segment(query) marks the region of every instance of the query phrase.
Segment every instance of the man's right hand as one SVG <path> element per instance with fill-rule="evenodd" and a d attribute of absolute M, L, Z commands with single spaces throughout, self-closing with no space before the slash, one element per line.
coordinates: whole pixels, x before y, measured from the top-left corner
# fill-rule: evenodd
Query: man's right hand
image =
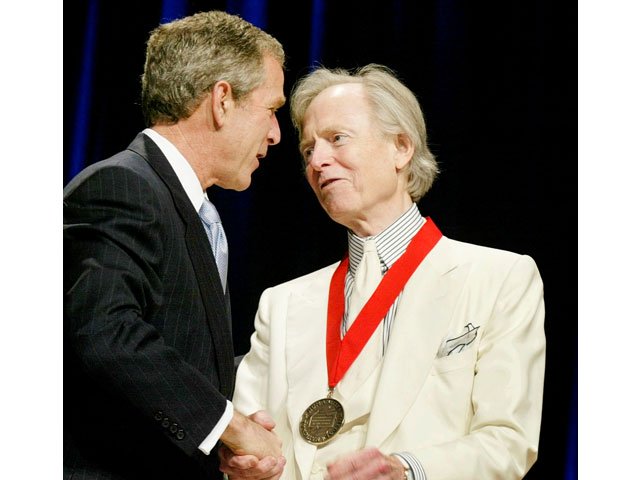
<path fill-rule="evenodd" d="M 281 448 L 282 442 L 272 430 L 274 425 L 269 415 L 264 412 L 257 412 L 250 417 L 245 416 L 234 410 L 233 417 L 220 439 L 228 448 L 233 454 L 241 456 L 248 455 L 252 455 L 260 459 L 269 456 L 276 458 L 281 457 Z"/>
<path fill-rule="evenodd" d="M 248 449 L 246 445 L 243 445 L 235 451 L 225 443 L 225 435 L 232 432 L 225 431 L 221 439 L 224 444 L 218 451 L 221 462 L 220 470 L 225 473 L 231 478 L 237 478 L 269 480 L 279 479 L 284 469 L 285 459 L 280 453 L 281 441 L 272 431 L 275 426 L 275 424 L 269 414 L 264 411 L 258 411 L 248 417 L 244 417 L 236 412 L 234 412 L 234 421 L 238 415 L 239 426 L 243 424 L 245 419 L 256 424 L 265 432 L 270 434 L 274 438 L 277 443 L 278 455 L 270 454 L 265 455 L 238 453 Z M 231 426 L 231 422 L 227 429 L 228 431 Z"/>

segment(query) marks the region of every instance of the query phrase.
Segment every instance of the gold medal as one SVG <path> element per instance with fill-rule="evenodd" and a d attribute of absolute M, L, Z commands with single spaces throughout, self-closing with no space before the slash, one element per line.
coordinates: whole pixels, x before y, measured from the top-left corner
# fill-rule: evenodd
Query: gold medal
<path fill-rule="evenodd" d="M 331 440 L 339 431 L 344 423 L 344 410 L 341 403 L 329 396 L 312 403 L 305 411 L 302 416 L 299 429 L 302 437 L 309 443 L 317 445 L 321 445 Z"/>

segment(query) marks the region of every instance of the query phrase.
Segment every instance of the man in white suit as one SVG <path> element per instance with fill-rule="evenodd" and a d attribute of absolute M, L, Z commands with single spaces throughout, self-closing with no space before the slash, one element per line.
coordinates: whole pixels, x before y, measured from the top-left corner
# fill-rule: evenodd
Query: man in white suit
<path fill-rule="evenodd" d="M 428 147 L 424 118 L 416 97 L 385 66 L 369 65 L 353 72 L 319 68 L 298 82 L 292 94 L 291 108 L 309 183 L 329 216 L 348 229 L 349 252 L 342 261 L 265 291 L 261 298 L 250 349 L 239 367 L 233 403 L 241 413 L 269 412 L 262 422 L 283 440 L 284 467 L 281 459 L 234 456 L 227 450 L 221 450 L 222 468 L 231 478 L 339 479 L 521 479 L 536 460 L 541 416 L 545 354 L 543 285 L 535 263 L 529 256 L 458 242 L 442 235 L 432 219 L 421 216 L 415 203 L 428 191 L 439 169 Z"/>

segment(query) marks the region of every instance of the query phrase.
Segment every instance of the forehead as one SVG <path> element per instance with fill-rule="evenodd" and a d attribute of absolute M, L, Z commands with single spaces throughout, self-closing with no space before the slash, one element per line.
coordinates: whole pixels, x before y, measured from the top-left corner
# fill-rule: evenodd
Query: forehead
<path fill-rule="evenodd" d="M 321 91 L 310 103 L 307 111 L 316 107 L 329 105 L 333 107 L 341 106 L 347 108 L 352 105 L 360 109 L 367 104 L 364 86 L 359 83 L 346 83 L 342 84 L 333 85 Z"/>
<path fill-rule="evenodd" d="M 340 84 L 329 87 L 320 92 L 310 103 L 302 120 L 302 125 L 303 129 L 307 126 L 314 128 L 327 123 L 343 122 L 348 123 L 355 121 L 361 122 L 364 118 L 368 118 L 370 113 L 370 106 L 363 85 L 358 83 L 349 83 L 347 84 Z"/>

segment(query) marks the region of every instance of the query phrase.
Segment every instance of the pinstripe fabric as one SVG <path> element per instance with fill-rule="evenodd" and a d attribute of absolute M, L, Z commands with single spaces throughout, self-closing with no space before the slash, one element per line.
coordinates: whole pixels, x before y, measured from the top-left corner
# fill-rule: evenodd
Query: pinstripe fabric
<path fill-rule="evenodd" d="M 216 454 L 206 457 L 196 449 L 220 419 L 233 388 L 233 352 L 228 304 L 215 271 L 215 262 L 201 221 L 164 156 L 150 138 L 140 134 L 125 152 L 85 169 L 64 189 L 64 478 L 111 479 L 156 478 L 219 478 Z"/>
<path fill-rule="evenodd" d="M 374 237 L 380 259 L 383 276 L 395 262 L 405 251 L 411 240 L 420 229 L 425 221 L 414 202 L 411 208 L 386 229 Z M 345 282 L 345 313 L 342 324 L 342 337 L 347 333 L 347 313 L 349 309 L 349 304 L 353 288 L 355 273 L 363 257 L 365 239 L 361 238 L 349 230 L 348 235 L 349 267 Z M 389 340 L 392 326 L 398 304 L 402 296 L 402 291 L 390 308 L 384 318 L 383 325 L 383 356 Z"/>

